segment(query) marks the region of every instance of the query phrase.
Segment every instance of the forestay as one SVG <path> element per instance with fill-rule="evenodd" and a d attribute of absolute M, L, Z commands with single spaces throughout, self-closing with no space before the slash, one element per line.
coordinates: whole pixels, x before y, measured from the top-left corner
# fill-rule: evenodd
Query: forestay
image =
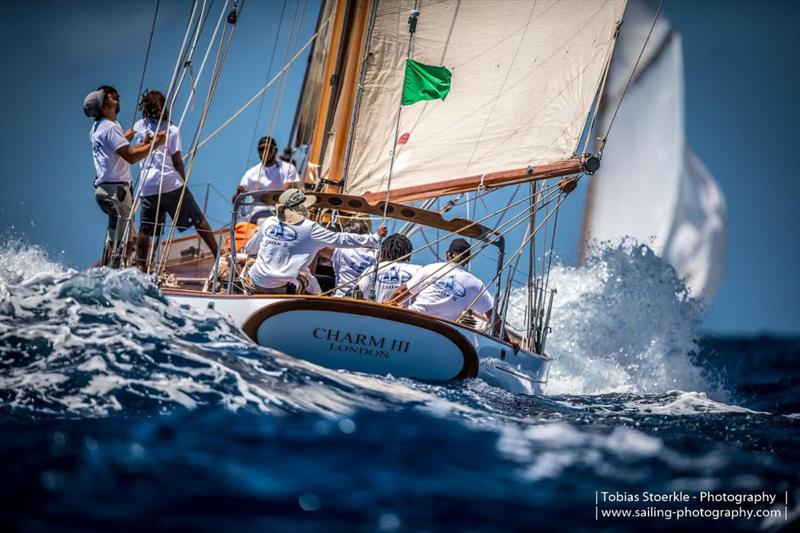
<path fill-rule="evenodd" d="M 644 51 L 632 84 L 623 102 L 603 154 L 603 165 L 593 180 L 587 210 L 588 237 L 601 241 L 615 241 L 628 236 L 650 245 L 655 252 L 671 263 L 690 288 L 693 296 L 710 300 L 722 280 L 726 238 L 724 200 L 713 178 L 685 143 L 684 122 L 683 52 L 680 34 L 661 16 Z M 605 97 L 606 106 L 599 119 L 600 128 L 604 133 L 653 22 L 654 11 L 645 1 L 629 2 L 625 17 L 625 24 L 616 50 Z"/>
<path fill-rule="evenodd" d="M 446 100 L 425 101 L 402 109 L 392 183 L 393 190 L 467 176 L 561 161 L 573 156 L 613 48 L 615 32 L 625 7 L 625 0 L 459 1 L 419 0 L 419 22 L 412 41 L 411 58 L 424 64 L 446 66 L 452 73 L 452 88 Z M 386 191 L 408 46 L 408 15 L 415 6 L 414 0 L 378 0 L 365 68 L 363 88 L 347 175 L 346 194 Z"/>

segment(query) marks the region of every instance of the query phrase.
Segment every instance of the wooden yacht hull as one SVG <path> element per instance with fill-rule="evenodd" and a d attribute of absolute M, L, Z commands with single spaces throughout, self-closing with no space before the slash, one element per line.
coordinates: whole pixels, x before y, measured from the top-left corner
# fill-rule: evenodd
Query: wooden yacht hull
<path fill-rule="evenodd" d="M 382 375 L 440 381 L 479 377 L 490 383 L 515 393 L 540 394 L 546 379 L 550 360 L 546 357 L 521 350 L 478 331 L 452 322 L 396 307 L 350 299 L 313 296 L 255 295 L 214 295 L 194 290 L 164 289 L 163 293 L 175 303 L 197 309 L 214 309 L 240 327 L 249 338 L 258 344 L 325 367 Z"/>

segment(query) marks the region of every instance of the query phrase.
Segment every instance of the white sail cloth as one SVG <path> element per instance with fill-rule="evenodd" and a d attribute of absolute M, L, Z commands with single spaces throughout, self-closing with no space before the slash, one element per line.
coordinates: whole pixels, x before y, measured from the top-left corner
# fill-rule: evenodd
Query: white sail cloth
<path fill-rule="evenodd" d="M 613 48 L 615 30 L 625 7 L 625 0 L 541 0 L 534 3 L 516 0 L 418 0 L 419 19 L 412 43 L 411 58 L 424 64 L 447 67 L 452 73 L 451 91 L 445 100 L 420 102 L 402 109 L 398 144 L 391 186 L 393 190 L 422 184 L 564 160 L 574 154 L 604 70 Z M 408 17 L 415 4 L 415 0 L 382 0 L 377 5 L 364 73 L 364 84 L 355 125 L 355 134 L 347 173 L 346 192 L 350 194 L 386 191 L 408 46 Z"/>
<path fill-rule="evenodd" d="M 620 108 L 604 151 L 601 169 L 593 178 L 587 206 L 588 237 L 600 241 L 615 241 L 627 236 L 651 245 L 655 252 L 670 262 L 687 284 L 693 296 L 710 301 L 722 280 L 726 242 L 724 199 L 712 176 L 686 145 L 684 131 L 684 86 L 682 45 L 680 36 L 662 16 L 656 26 L 637 70 L 637 74 Z M 600 131 L 605 131 L 653 21 L 654 10 L 642 0 L 628 3 L 623 29 L 616 50 L 606 93 L 604 110 L 599 120 Z"/>

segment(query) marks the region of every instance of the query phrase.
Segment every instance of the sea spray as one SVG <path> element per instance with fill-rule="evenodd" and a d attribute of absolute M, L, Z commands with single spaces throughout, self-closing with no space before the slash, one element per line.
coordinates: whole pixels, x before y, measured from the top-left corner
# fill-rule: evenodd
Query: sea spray
<path fill-rule="evenodd" d="M 582 267 L 554 266 L 550 276 L 550 286 L 557 290 L 553 305 L 551 327 L 546 348 L 547 354 L 555 359 L 546 389 L 547 394 L 661 393 L 675 389 L 710 392 L 715 398 L 726 399 L 726 394 L 691 359 L 690 354 L 696 351 L 697 327 L 702 316 L 702 306 L 689 296 L 685 286 L 671 266 L 648 247 L 628 239 L 614 245 L 596 245 Z M 521 330 L 527 291 L 518 288 L 512 295 L 510 324 Z"/>

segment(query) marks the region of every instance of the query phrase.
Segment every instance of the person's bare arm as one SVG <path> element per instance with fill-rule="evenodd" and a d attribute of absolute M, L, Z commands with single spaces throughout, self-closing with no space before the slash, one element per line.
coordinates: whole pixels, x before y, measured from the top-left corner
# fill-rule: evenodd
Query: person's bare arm
<path fill-rule="evenodd" d="M 144 142 L 134 147 L 127 144 L 116 150 L 117 154 L 130 164 L 133 164 L 145 159 L 151 150 L 151 146 L 154 148 L 164 144 L 166 140 L 166 131 L 161 131 L 151 140 L 145 139 Z"/>
<path fill-rule="evenodd" d="M 403 284 L 396 288 L 393 292 L 390 297 L 386 302 L 387 303 L 393 305 L 399 305 L 410 297 L 412 295 L 408 289 L 407 285 Z"/>
<path fill-rule="evenodd" d="M 186 180 L 185 169 L 181 155 L 181 151 L 176 151 L 171 157 L 173 168 L 177 171 L 184 181 Z"/>
<path fill-rule="evenodd" d="M 234 203 L 239 195 L 246 192 L 247 190 L 246 186 L 242 185 L 238 185 L 232 197 L 231 202 Z"/>
<path fill-rule="evenodd" d="M 132 129 L 128 129 L 128 130 L 124 132 L 124 136 L 128 141 L 132 140 L 135 134 L 135 131 Z"/>

